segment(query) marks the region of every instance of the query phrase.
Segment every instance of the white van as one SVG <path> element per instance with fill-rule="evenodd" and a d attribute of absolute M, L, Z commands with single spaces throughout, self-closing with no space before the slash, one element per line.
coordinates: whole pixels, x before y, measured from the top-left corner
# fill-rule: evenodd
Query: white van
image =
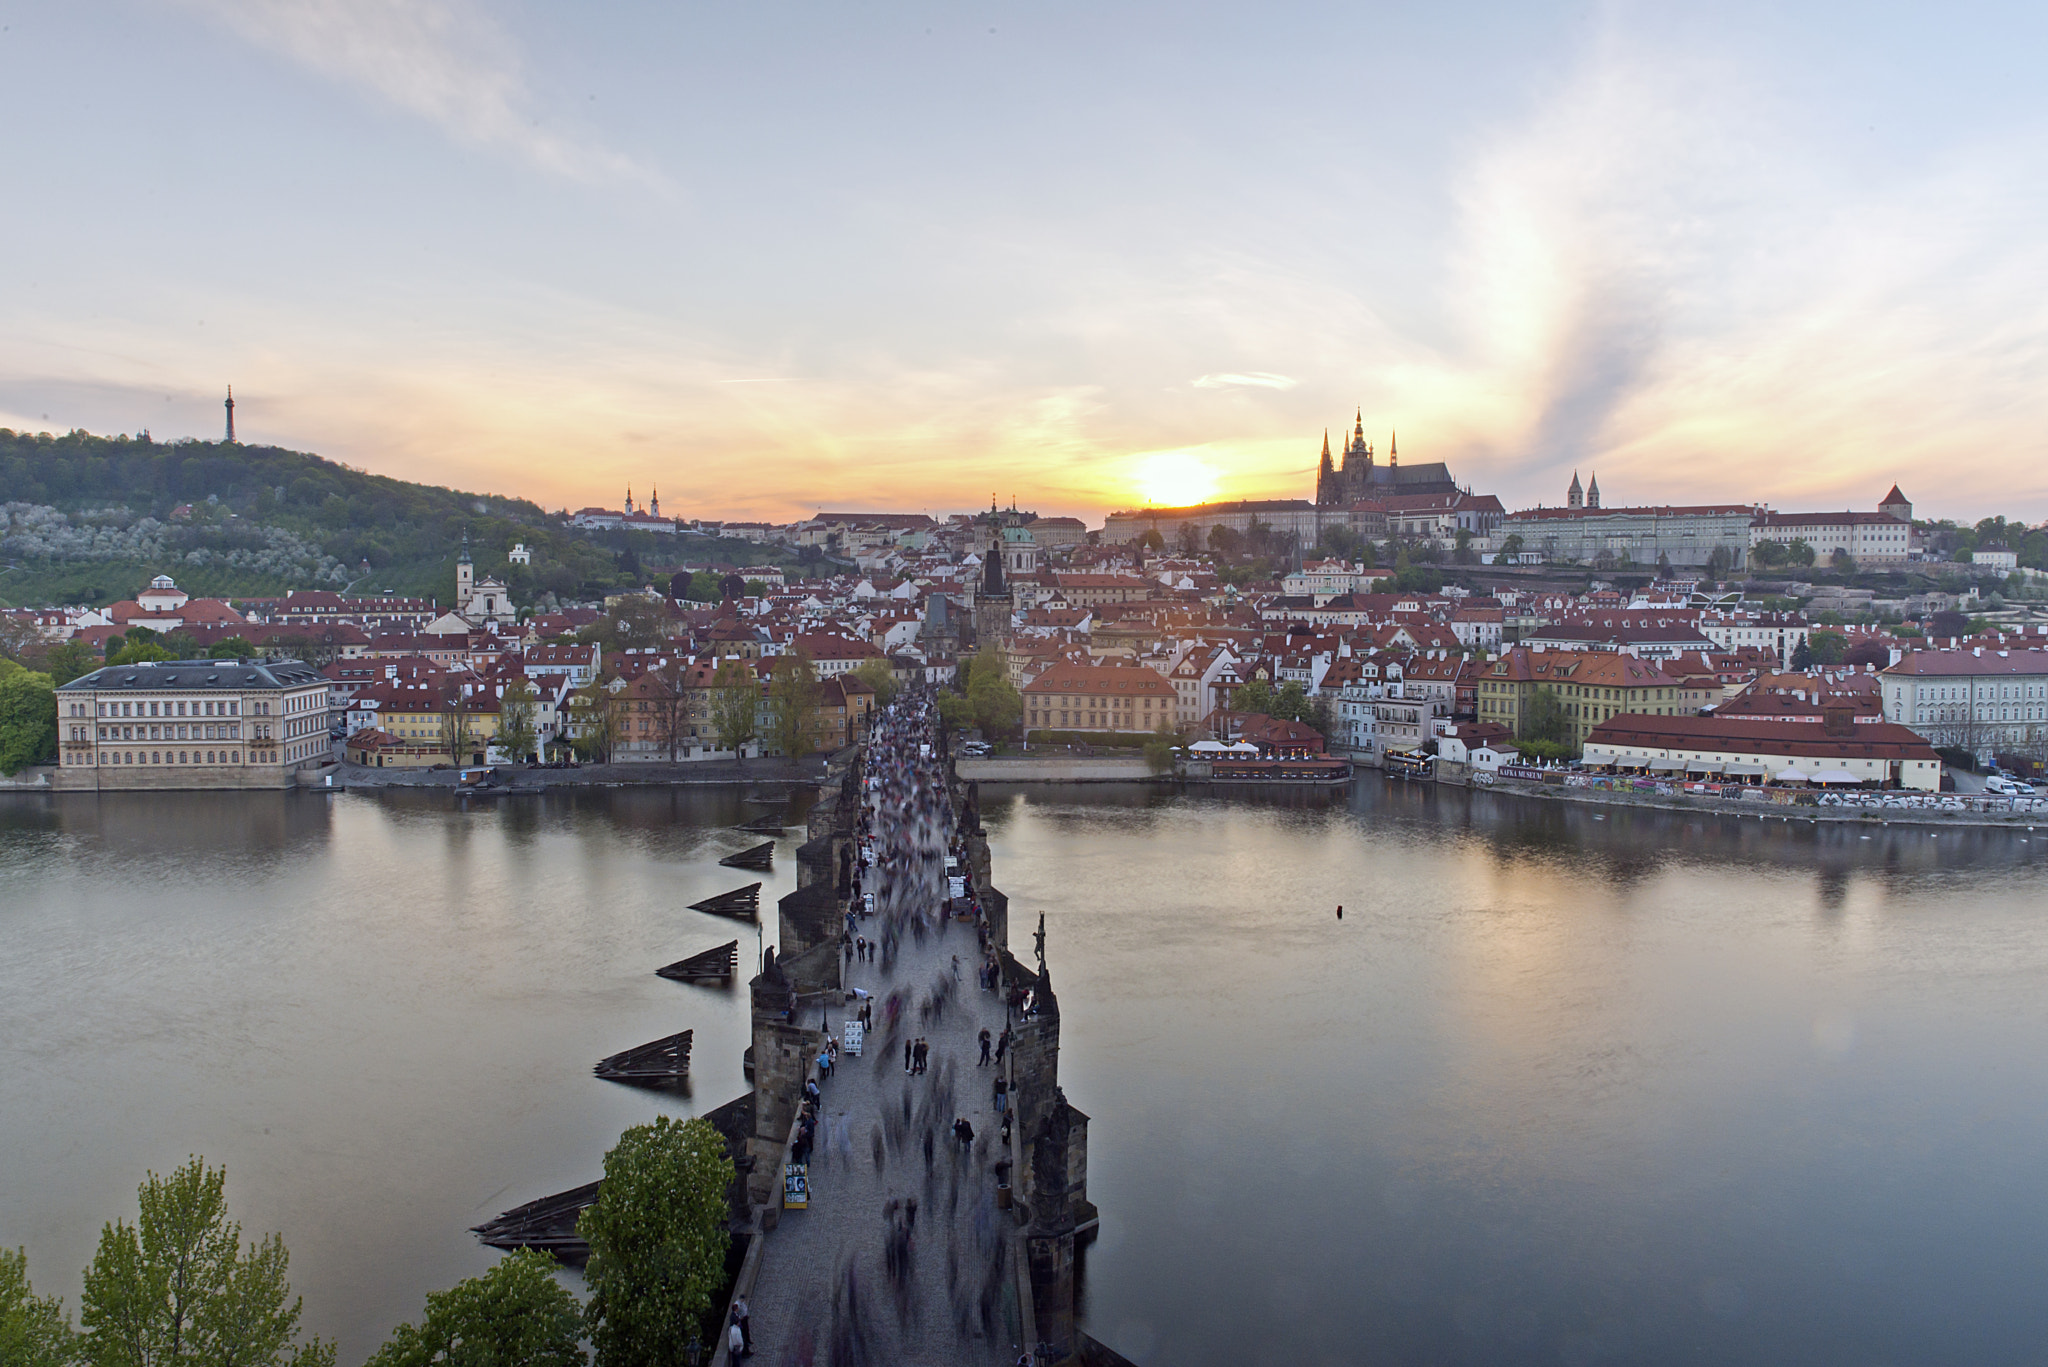
<path fill-rule="evenodd" d="M 2034 796 L 2035 790 L 2031 785 L 1997 773 L 1987 778 L 1984 791 L 1988 794 L 2007 797 Z"/>

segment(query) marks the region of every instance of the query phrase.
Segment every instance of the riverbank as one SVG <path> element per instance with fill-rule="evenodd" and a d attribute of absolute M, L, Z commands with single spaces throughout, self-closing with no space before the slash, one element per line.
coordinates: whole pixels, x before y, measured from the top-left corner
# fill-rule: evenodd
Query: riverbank
<path fill-rule="evenodd" d="M 797 760 L 775 757 L 736 761 L 678 763 L 586 764 L 574 769 L 532 769 L 520 766 L 496 766 L 494 786 L 463 790 L 474 796 L 525 794 L 576 788 L 634 786 L 729 786 L 735 784 L 816 785 L 826 772 L 827 757 L 820 755 Z M 314 789 L 355 790 L 437 788 L 454 790 L 460 783 L 457 769 L 391 769 L 340 763 L 307 778 L 301 785 Z"/>
<path fill-rule="evenodd" d="M 1638 808 L 1767 820 L 1806 821 L 1864 826 L 1915 825 L 2032 831 L 2048 824 L 2048 812 L 1952 810 L 1922 807 L 1888 807 L 1857 805 L 1827 805 L 1793 800 L 1794 793 L 1754 789 L 1744 790 L 1754 796 L 1735 798 L 1671 791 L 1645 791 L 1531 781 L 1473 774 L 1472 789 L 1545 801 L 1569 802 L 1583 805 Z"/>

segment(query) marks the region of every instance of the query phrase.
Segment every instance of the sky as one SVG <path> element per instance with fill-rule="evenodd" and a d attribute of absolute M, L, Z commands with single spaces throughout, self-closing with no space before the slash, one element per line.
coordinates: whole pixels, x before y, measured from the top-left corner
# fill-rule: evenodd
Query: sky
<path fill-rule="evenodd" d="M 1139 4 L 1071 3 L 470 4 L 467 0 L 110 0 L 93 6 L 1 3 L 0 427 L 216 437 L 225 385 L 235 386 L 239 434 L 394 475 L 581 508 L 660 491 L 664 513 L 787 520 L 829 506 L 954 512 L 999 501 L 1096 522 L 1110 509 L 1204 498 L 1310 497 L 1322 432 L 1365 431 L 1514 508 L 1561 502 L 1572 473 L 1599 474 L 1605 501 L 1869 509 L 1897 481 L 1925 517 L 2048 516 L 2048 92 L 2035 69 L 2048 29 L 2041 6 L 1733 3 Z"/>

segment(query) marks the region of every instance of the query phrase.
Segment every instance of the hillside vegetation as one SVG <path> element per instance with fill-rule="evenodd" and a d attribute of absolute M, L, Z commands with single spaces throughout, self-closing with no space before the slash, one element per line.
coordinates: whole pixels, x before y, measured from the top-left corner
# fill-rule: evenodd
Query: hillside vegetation
<path fill-rule="evenodd" d="M 170 573 L 192 593 L 254 595 L 317 587 L 426 595 L 448 603 L 453 593 L 455 559 L 466 535 L 479 571 L 500 574 L 523 604 L 583 600 L 641 586 L 661 568 L 683 560 L 761 563 L 776 559 L 765 547 L 689 535 L 573 531 L 532 501 L 397 480 L 284 448 L 199 441 L 164 443 L 122 436 L 27 434 L 0 429 L 0 603 L 102 603 L 131 595 L 153 574 Z M 504 555 L 517 542 L 530 547 L 532 565 L 511 566 Z"/>

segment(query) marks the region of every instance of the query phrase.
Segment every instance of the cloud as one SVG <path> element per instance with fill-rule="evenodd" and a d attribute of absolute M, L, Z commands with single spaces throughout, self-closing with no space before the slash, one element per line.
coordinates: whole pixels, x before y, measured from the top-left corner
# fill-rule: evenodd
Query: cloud
<path fill-rule="evenodd" d="M 1222 389 L 1244 387 L 1263 388 L 1284 391 L 1296 387 L 1298 381 L 1286 375 L 1269 372 L 1206 374 L 1193 381 L 1194 387 L 1204 389 Z"/>
<path fill-rule="evenodd" d="M 581 180 L 625 180 L 660 186 L 660 178 L 628 157 L 584 139 L 544 130 L 532 107 L 517 46 L 491 18 L 466 0 L 185 0 L 190 5 L 248 42 L 279 54 L 336 82 L 363 90 L 393 106 L 431 122 L 461 143 L 510 152 L 546 172 Z"/>

